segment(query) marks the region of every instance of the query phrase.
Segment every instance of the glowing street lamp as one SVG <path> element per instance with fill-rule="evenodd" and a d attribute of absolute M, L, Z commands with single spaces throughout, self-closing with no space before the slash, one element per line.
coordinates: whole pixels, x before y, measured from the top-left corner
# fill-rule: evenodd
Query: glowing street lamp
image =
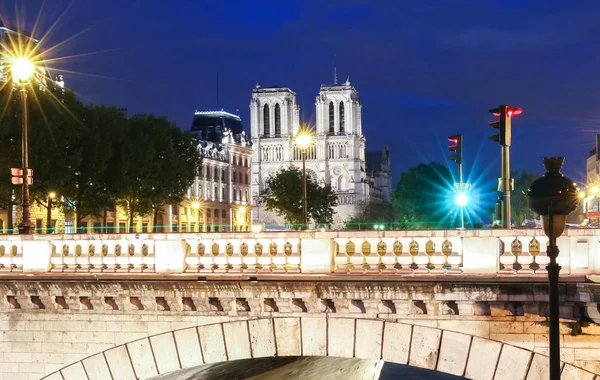
<path fill-rule="evenodd" d="M 18 228 L 20 234 L 29 234 L 31 229 L 30 220 L 29 185 L 31 180 L 29 175 L 28 160 L 28 122 L 27 99 L 27 86 L 30 82 L 35 70 L 35 65 L 31 61 L 24 57 L 18 57 L 13 60 L 11 67 L 11 71 L 14 83 L 19 86 L 22 100 L 22 173 L 23 177 L 22 200 L 22 221 Z"/>
<path fill-rule="evenodd" d="M 295 140 L 296 144 L 301 151 L 302 155 L 303 169 L 303 228 L 307 229 L 308 225 L 307 210 L 307 191 L 306 168 L 306 153 L 308 149 L 312 142 L 312 134 L 310 130 L 304 125 L 299 131 L 296 136 Z"/>
<path fill-rule="evenodd" d="M 195 214 L 196 222 L 198 225 L 198 229 L 199 227 L 200 222 L 199 218 L 200 220 L 199 214 L 200 216 L 200 211 L 199 211 L 202 207 L 202 205 L 200 201 L 196 200 L 194 201 L 192 201 L 190 205 L 193 210 L 195 210 Z M 194 232 L 196 231 L 191 231 Z"/>
<path fill-rule="evenodd" d="M 46 234 L 50 234 L 53 232 L 53 228 L 51 226 L 52 216 L 52 212 L 53 202 L 56 197 L 56 193 L 55 192 L 51 192 L 48 194 L 47 209 Z"/>
<path fill-rule="evenodd" d="M 466 206 L 468 203 L 469 199 L 466 193 L 460 193 L 455 196 L 455 202 L 457 206 L 462 207 Z"/>

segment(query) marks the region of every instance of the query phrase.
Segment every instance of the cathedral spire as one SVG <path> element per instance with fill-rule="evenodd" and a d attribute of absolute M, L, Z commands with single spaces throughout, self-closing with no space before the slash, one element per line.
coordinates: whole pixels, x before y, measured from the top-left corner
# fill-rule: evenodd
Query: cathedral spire
<path fill-rule="evenodd" d="M 333 85 L 338 85 L 337 70 L 335 55 L 334 53 L 334 65 L 333 63 L 334 68 L 334 72 Z"/>
<path fill-rule="evenodd" d="M 334 74 L 333 85 L 338 85 L 337 70 L 337 68 L 334 63 Z"/>

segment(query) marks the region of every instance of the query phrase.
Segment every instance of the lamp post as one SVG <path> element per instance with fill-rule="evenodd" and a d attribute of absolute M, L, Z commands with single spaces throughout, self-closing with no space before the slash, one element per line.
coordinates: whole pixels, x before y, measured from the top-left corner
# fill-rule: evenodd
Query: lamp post
<path fill-rule="evenodd" d="M 556 239 L 561 236 L 565 228 L 567 215 L 578 207 L 579 191 L 573 181 L 563 176 L 560 172 L 564 159 L 563 157 L 551 157 L 542 159 L 547 172 L 541 177 L 533 182 L 528 191 L 527 196 L 530 208 L 541 216 L 544 232 L 549 239 L 549 244 L 547 248 L 547 254 L 551 262 L 546 266 L 549 282 L 549 305 L 550 319 L 549 348 L 549 368 L 550 380 L 560 380 L 560 344 L 559 321 L 559 273 L 561 268 L 557 262 L 559 250 L 556 244 Z"/>
<path fill-rule="evenodd" d="M 51 191 L 48 195 L 47 210 L 46 231 L 47 235 L 53 233 L 53 229 L 51 228 L 52 214 L 53 201 L 56 197 L 56 193 Z"/>
<path fill-rule="evenodd" d="M 198 201 L 193 201 L 191 204 L 191 208 L 195 210 L 196 223 L 198 224 L 198 229 L 200 228 L 199 223 L 200 225 L 199 214 L 199 210 L 201 206 L 200 202 Z M 194 232 L 196 231 L 191 231 Z M 203 231 L 198 231 L 201 232 Z"/>
<path fill-rule="evenodd" d="M 303 170 L 303 229 L 307 229 L 308 225 L 307 208 L 307 190 L 306 167 L 306 154 L 309 147 L 312 141 L 312 136 L 310 131 L 304 126 L 298 133 L 296 136 L 296 144 L 301 151 L 302 156 Z"/>
<path fill-rule="evenodd" d="M 30 219 L 29 188 L 28 147 L 28 122 L 27 99 L 28 92 L 27 87 L 35 70 L 35 66 L 31 61 L 24 57 L 19 57 L 13 60 L 11 69 L 13 80 L 20 90 L 22 103 L 22 183 L 22 221 L 18 228 L 20 234 L 30 234 L 31 230 Z"/>
<path fill-rule="evenodd" d="M 600 212 L 600 203 L 599 194 L 598 194 L 600 190 L 597 186 L 593 186 L 590 190 L 593 196 L 596 200 L 596 204 L 594 208 L 593 199 L 592 202 L 592 211 L 596 212 Z M 596 224 L 600 224 L 600 217 L 596 217 Z"/>

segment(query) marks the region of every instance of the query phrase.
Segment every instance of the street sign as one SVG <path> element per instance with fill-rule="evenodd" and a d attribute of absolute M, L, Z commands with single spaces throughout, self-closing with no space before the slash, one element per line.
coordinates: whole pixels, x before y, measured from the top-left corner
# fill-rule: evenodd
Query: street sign
<path fill-rule="evenodd" d="M 470 191 L 472 187 L 473 186 L 469 183 L 454 183 L 454 188 L 455 192 L 460 193 L 466 193 Z"/>
<path fill-rule="evenodd" d="M 23 170 L 20 168 L 11 168 L 11 175 L 14 176 L 23 176 Z M 27 175 L 29 176 L 33 176 L 33 170 L 31 169 L 27 169 Z"/>

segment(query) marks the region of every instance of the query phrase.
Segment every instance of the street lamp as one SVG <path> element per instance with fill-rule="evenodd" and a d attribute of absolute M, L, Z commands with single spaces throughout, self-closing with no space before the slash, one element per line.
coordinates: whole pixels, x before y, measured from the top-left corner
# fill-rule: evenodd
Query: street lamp
<path fill-rule="evenodd" d="M 47 211 L 46 232 L 47 234 L 51 234 L 53 231 L 51 227 L 52 213 L 53 201 L 56 197 L 56 193 L 55 192 L 51 192 L 48 194 Z"/>
<path fill-rule="evenodd" d="M 30 220 L 29 187 L 28 148 L 28 122 L 27 99 L 27 86 L 30 82 L 36 67 L 31 61 L 24 57 L 17 57 L 12 64 L 11 69 L 13 80 L 20 90 L 22 103 L 22 178 L 23 182 L 22 195 L 22 221 L 18 228 L 20 233 L 25 234 L 29 234 L 31 229 Z"/>
<path fill-rule="evenodd" d="M 546 266 L 549 282 L 549 307 L 550 311 L 549 358 L 550 380 L 560 380 L 560 344 L 559 321 L 559 273 L 561 268 L 557 262 L 559 250 L 556 244 L 556 239 L 561 236 L 565 228 L 567 215 L 576 209 L 579 199 L 579 191 L 572 181 L 561 174 L 560 170 L 564 161 L 564 157 L 551 157 L 542 159 L 547 172 L 531 184 L 527 196 L 530 208 L 541 216 L 544 232 L 549 239 L 549 244 L 547 248 L 547 254 L 551 262 Z"/>
<path fill-rule="evenodd" d="M 198 225 L 198 229 L 199 227 L 200 222 L 199 217 L 199 210 L 201 207 L 201 203 L 198 201 L 193 201 L 191 204 L 191 208 L 195 210 L 196 216 L 196 221 Z M 191 231 L 194 232 L 196 231 Z M 202 232 L 201 230 L 200 232 Z"/>
<path fill-rule="evenodd" d="M 303 229 L 307 229 L 308 225 L 307 210 L 307 190 L 306 167 L 306 154 L 308 149 L 312 142 L 312 135 L 310 130 L 304 126 L 298 132 L 295 139 L 296 140 L 296 144 L 301 151 L 302 156 L 303 168 Z"/>

